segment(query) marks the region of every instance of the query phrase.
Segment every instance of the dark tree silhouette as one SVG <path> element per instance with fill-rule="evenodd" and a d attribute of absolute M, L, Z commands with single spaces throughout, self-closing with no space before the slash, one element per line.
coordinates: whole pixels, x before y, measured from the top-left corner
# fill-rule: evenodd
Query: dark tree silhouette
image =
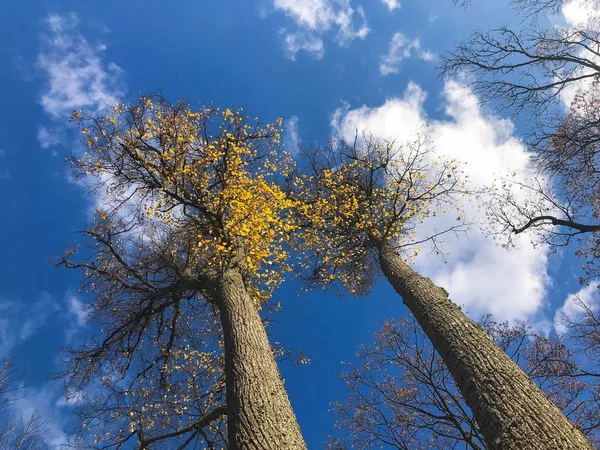
<path fill-rule="evenodd" d="M 9 359 L 5 358 L 0 361 L 0 412 L 4 417 L 0 426 L 0 448 L 7 450 L 43 450 L 47 448 L 42 438 L 46 430 L 46 426 L 42 416 L 35 411 L 28 417 L 21 417 L 20 420 L 11 420 L 6 408 L 22 398 L 22 375 L 17 371 L 15 359 Z"/>

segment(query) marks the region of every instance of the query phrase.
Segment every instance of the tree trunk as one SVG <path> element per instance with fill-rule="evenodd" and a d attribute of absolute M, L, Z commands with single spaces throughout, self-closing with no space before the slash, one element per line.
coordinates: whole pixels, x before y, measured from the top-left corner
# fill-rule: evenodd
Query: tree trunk
<path fill-rule="evenodd" d="M 468 318 L 457 305 L 449 300 L 447 292 L 434 284 L 431 280 L 416 273 L 400 258 L 390 244 L 386 243 L 379 247 L 380 264 L 384 274 L 423 329 L 449 369 L 465 401 L 472 411 L 490 450 L 514 450 L 518 449 L 547 450 L 594 449 L 592 445 L 578 429 L 568 420 L 556 406 L 549 401 L 541 390 L 519 367 L 511 358 L 497 346 L 482 327 Z"/>
<path fill-rule="evenodd" d="M 227 411 L 228 417 L 228 437 L 230 450 L 262 449 L 307 449 L 282 380 L 265 330 L 256 306 L 247 292 L 240 272 L 236 268 L 225 272 L 217 284 L 216 303 L 219 309 L 224 336 Z"/>

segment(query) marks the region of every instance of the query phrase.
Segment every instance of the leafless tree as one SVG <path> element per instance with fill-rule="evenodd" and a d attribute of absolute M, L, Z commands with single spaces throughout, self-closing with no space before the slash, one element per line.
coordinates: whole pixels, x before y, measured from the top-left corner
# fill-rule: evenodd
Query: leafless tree
<path fill-rule="evenodd" d="M 538 19 L 540 15 L 555 14 L 559 13 L 564 5 L 569 2 L 563 0 L 511 0 L 511 4 L 515 7 L 516 11 L 525 18 L 534 20 Z M 594 7 L 598 5 L 598 0 L 581 0 L 580 5 Z"/>
<path fill-rule="evenodd" d="M 351 364 L 338 378 L 347 385 L 348 397 L 342 402 L 332 404 L 338 420 L 335 426 L 343 432 L 342 436 L 329 438 L 328 446 L 331 450 L 348 448 L 447 449 L 467 448 L 477 450 L 486 448 L 480 429 L 443 362 L 413 318 L 407 318 L 400 320 L 386 320 L 379 331 L 373 334 L 374 342 L 359 349 L 357 362 Z M 566 337 L 545 337 L 535 333 L 522 322 L 514 325 L 495 322 L 488 315 L 481 323 L 500 347 L 507 352 L 562 410 L 596 444 L 600 444 L 600 399 L 598 395 L 598 374 L 589 371 L 591 367 L 582 367 L 576 362 L 578 350 L 568 346 Z"/>
<path fill-rule="evenodd" d="M 538 235 L 554 249 L 569 244 L 575 240 L 580 244 L 577 254 L 585 259 L 584 267 L 586 274 L 580 281 L 587 283 L 599 274 L 598 267 L 600 222 L 599 197 L 600 193 L 599 124 L 598 108 L 600 97 L 600 28 L 597 18 L 591 15 L 586 22 L 567 27 L 539 28 L 536 24 L 521 32 L 504 27 L 491 32 L 478 31 L 444 56 L 441 68 L 443 74 L 451 76 L 466 74 L 472 77 L 471 88 L 483 101 L 498 100 L 501 106 L 519 113 L 527 112 L 536 117 L 526 139 L 539 176 L 530 182 L 505 177 L 500 180 L 503 188 L 493 193 L 489 213 L 492 222 L 499 226 L 498 231 L 510 240 L 510 235 L 531 232 Z M 544 11 L 556 12 L 564 5 L 562 0 L 539 1 L 519 0 L 513 2 L 518 11 L 534 18 Z M 514 195 L 515 188 L 531 193 L 527 200 Z M 598 2 L 590 0 L 587 6 L 596 7 Z"/>
<path fill-rule="evenodd" d="M 22 375 L 18 373 L 15 360 L 5 358 L 0 363 L 0 414 L 4 415 L 0 426 L 0 448 L 8 450 L 39 450 L 47 448 L 44 443 L 42 437 L 46 427 L 42 417 L 35 411 L 28 417 L 22 417 L 16 421 L 12 420 L 10 414 L 6 411 L 6 407 L 12 405 L 23 396 L 22 387 Z"/>
<path fill-rule="evenodd" d="M 458 44 L 455 50 L 444 55 L 441 67 L 442 74 L 452 76 L 466 74 L 473 77 L 471 85 L 475 93 L 485 101 L 501 99 L 505 108 L 514 108 L 518 112 L 526 110 L 537 115 L 549 112 L 557 99 L 566 88 L 576 82 L 597 79 L 600 71 L 598 40 L 597 32 L 593 30 L 560 28 L 534 30 L 530 29 L 519 33 L 506 27 L 502 27 L 491 32 L 476 31 L 466 40 Z"/>

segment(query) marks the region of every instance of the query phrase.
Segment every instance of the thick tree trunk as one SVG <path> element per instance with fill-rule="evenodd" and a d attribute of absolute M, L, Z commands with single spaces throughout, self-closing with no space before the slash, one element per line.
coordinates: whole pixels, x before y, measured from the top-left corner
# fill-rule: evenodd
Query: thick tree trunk
<path fill-rule="evenodd" d="M 240 272 L 236 269 L 225 272 L 217 284 L 216 301 L 220 314 L 224 336 L 229 450 L 260 449 L 307 449 L 282 380 L 265 330 L 256 306 L 246 291 Z"/>
<path fill-rule="evenodd" d="M 514 450 L 518 449 L 547 450 L 594 449 L 592 445 L 578 429 L 546 397 L 538 387 L 493 341 L 482 327 L 468 318 L 457 305 L 449 300 L 447 292 L 433 283 L 430 279 L 420 276 L 405 263 L 388 243 L 381 245 L 379 249 L 381 267 L 385 275 L 417 320 L 446 364 L 467 404 L 471 409 L 490 450 Z"/>

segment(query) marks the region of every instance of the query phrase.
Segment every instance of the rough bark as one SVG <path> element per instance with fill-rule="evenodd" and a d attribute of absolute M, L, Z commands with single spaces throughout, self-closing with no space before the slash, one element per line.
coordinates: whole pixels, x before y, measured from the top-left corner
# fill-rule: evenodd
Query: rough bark
<path fill-rule="evenodd" d="M 379 253 L 381 267 L 386 277 L 415 317 L 446 364 L 467 404 L 471 409 L 490 450 L 547 450 L 594 449 L 592 445 L 578 429 L 550 402 L 539 388 L 493 341 L 482 327 L 468 318 L 455 303 L 449 300 L 447 292 L 434 284 L 431 280 L 418 274 L 399 257 L 390 244 L 380 244 Z"/>
<path fill-rule="evenodd" d="M 224 336 L 229 450 L 262 449 L 271 450 L 288 449 L 307 449 L 281 377 L 265 330 L 256 306 L 248 294 L 239 270 L 232 269 L 224 273 L 217 284 L 216 302 L 220 312 Z"/>

